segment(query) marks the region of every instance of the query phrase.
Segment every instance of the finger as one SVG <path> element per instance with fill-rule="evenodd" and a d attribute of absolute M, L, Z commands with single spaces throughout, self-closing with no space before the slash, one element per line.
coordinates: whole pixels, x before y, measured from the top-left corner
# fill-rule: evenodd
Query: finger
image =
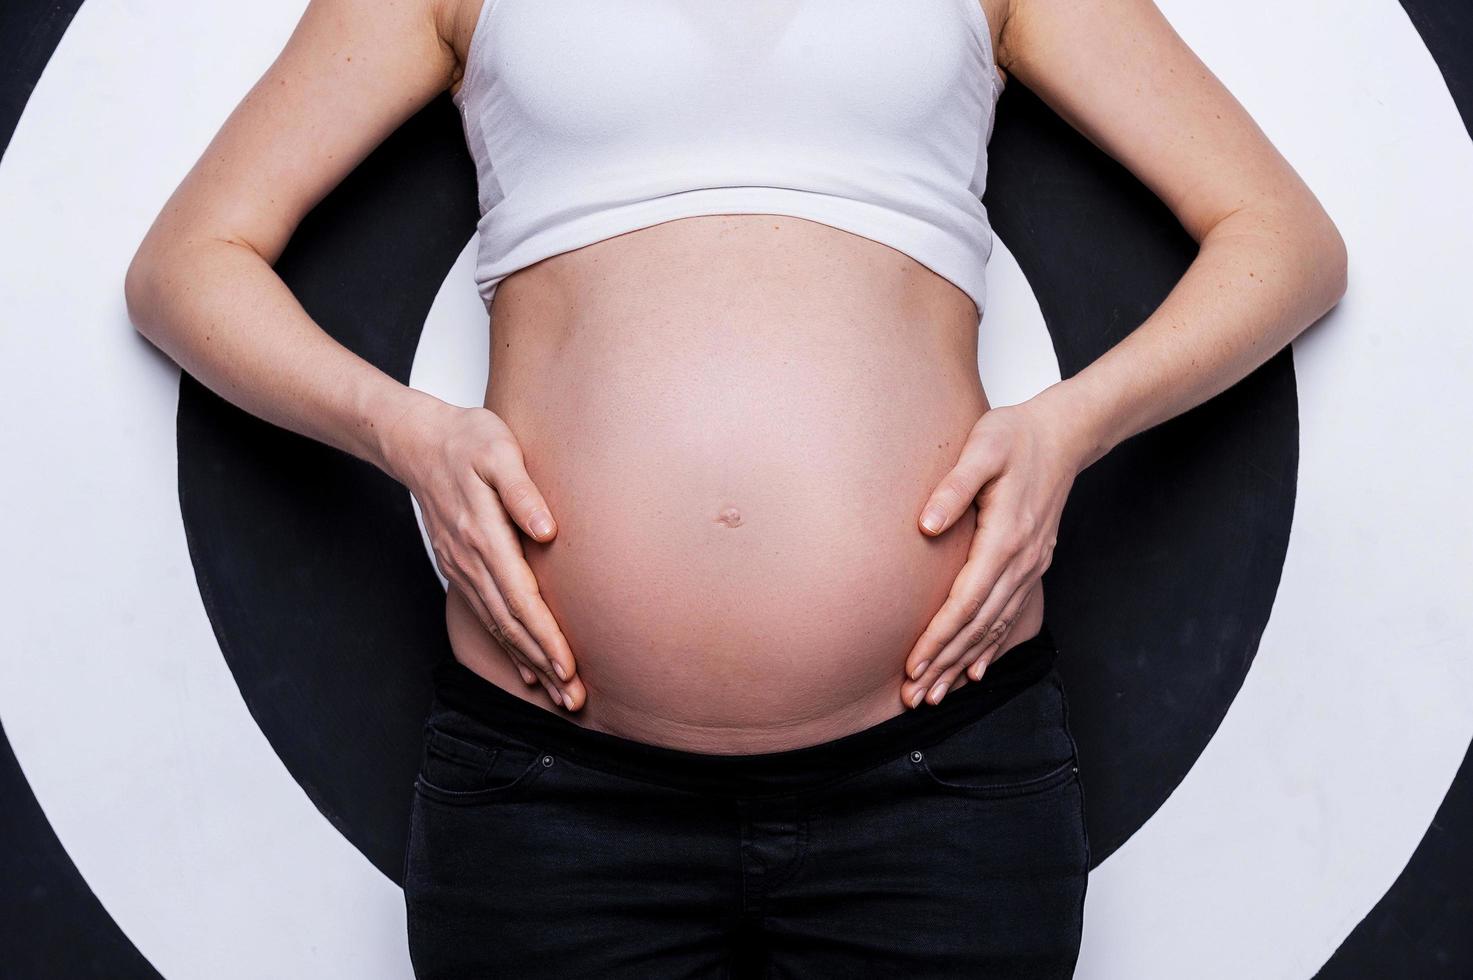
<path fill-rule="evenodd" d="M 1001 618 L 1008 624 L 997 638 L 970 648 L 960 660 L 969 664 L 965 675 L 979 682 L 990 663 L 996 660 L 1004 646 L 1025 605 L 1038 585 L 1039 579 L 1035 577 L 1016 592 L 1002 612 Z"/>
<path fill-rule="evenodd" d="M 959 676 L 965 679 L 965 664 L 957 662 L 941 674 L 926 694 L 925 701 L 931 704 L 939 704 L 944 697 L 958 686 L 956 681 Z"/>
<path fill-rule="evenodd" d="M 556 525 L 549 506 L 525 469 L 524 457 L 519 444 L 514 438 L 507 436 L 494 439 L 485 458 L 477 460 L 477 473 L 493 488 L 500 503 L 513 522 L 535 540 L 543 543 L 556 536 Z"/>
<path fill-rule="evenodd" d="M 953 583 L 949 595 L 916 642 L 905 661 L 905 674 L 917 680 L 962 628 L 980 612 L 984 601 L 1016 552 L 1016 544 L 1000 530 L 979 515 L 979 527 L 972 541 L 968 558 Z"/>
<path fill-rule="evenodd" d="M 494 614 L 502 625 L 499 631 L 498 640 L 504 647 L 518 649 L 525 653 L 529 645 L 535 645 L 535 640 L 521 628 L 509 611 Z M 545 671 L 540 672 L 534 671 L 534 679 L 541 683 L 555 705 L 571 710 L 576 701 L 568 685 L 559 683 L 558 679 Z M 505 609 L 504 599 L 498 596 L 489 600 L 494 609 L 499 605 L 501 609 Z"/>
<path fill-rule="evenodd" d="M 488 519 L 484 525 L 487 537 L 486 550 L 482 556 L 510 613 L 535 640 L 537 647 L 549 660 L 548 668 L 566 685 L 575 679 L 576 662 L 568 643 L 544 599 L 513 527 L 503 514 L 498 513 Z"/>
<path fill-rule="evenodd" d="M 524 665 L 517 650 L 504 640 L 504 634 L 497 628 L 491 633 L 498 645 L 508 656 L 517 667 L 524 681 L 531 686 L 541 685 L 548 694 L 549 698 L 559 707 L 566 707 L 566 702 L 563 696 L 549 678 L 537 673 Z"/>
<path fill-rule="evenodd" d="M 476 502 L 477 528 L 485 537 L 473 540 L 492 575 L 511 612 L 537 640 L 539 647 L 550 656 L 552 671 L 563 681 L 570 681 L 576 672 L 576 663 L 568 644 L 541 594 L 533 572 L 526 559 L 523 545 L 503 501 L 489 489 L 483 494 L 478 494 Z"/>
<path fill-rule="evenodd" d="M 988 665 L 996 659 L 1022 610 L 1040 583 L 1044 573 L 1050 566 L 1056 540 L 1051 535 L 1036 559 L 1032 562 L 1031 571 L 1009 599 L 999 615 L 999 620 L 1006 625 L 983 642 L 968 649 L 961 658 L 962 662 L 971 661 L 965 676 L 980 681 Z"/>
<path fill-rule="evenodd" d="M 969 677 L 967 671 L 962 671 L 953 682 L 948 693 L 953 693 L 959 688 L 967 684 L 972 682 L 972 678 Z"/>
<path fill-rule="evenodd" d="M 541 685 L 554 705 L 561 707 L 566 707 L 566 699 L 563 693 L 552 679 L 542 673 L 533 672 L 534 683 Z M 505 640 L 498 636 L 498 643 L 510 652 L 510 647 Z"/>
<path fill-rule="evenodd" d="M 909 708 L 918 708 L 923 702 L 930 689 L 923 685 L 908 679 L 902 683 L 902 700 Z M 967 671 L 962 669 L 962 665 L 958 664 L 949 669 L 947 679 L 949 685 L 945 693 L 950 694 L 970 681 Z M 936 687 L 933 682 L 932 688 Z"/>
<path fill-rule="evenodd" d="M 490 570 L 484 566 L 477 555 L 467 559 L 467 571 L 477 593 L 490 615 L 491 624 L 487 627 L 493 638 L 505 648 L 519 652 L 530 664 L 556 704 L 565 704 L 557 678 L 551 668 L 551 663 L 535 639 L 516 618 L 508 608 Z"/>
<path fill-rule="evenodd" d="M 939 704 L 946 695 L 953 692 L 970 680 L 979 681 L 988 664 L 1004 646 L 1032 587 L 1018 589 L 999 618 L 1005 626 L 984 643 L 971 646 L 955 662 L 940 675 L 926 695 L 926 700 L 933 704 Z"/>
<path fill-rule="evenodd" d="M 958 670 L 950 680 L 949 687 L 946 694 L 954 694 L 957 689 L 972 681 L 968 675 L 967 671 L 963 669 L 958 669 L 955 664 L 952 670 Z"/>
<path fill-rule="evenodd" d="M 1006 457 L 1002 443 L 983 436 L 975 436 L 968 441 L 957 464 L 941 480 L 921 510 L 920 525 L 923 532 L 936 537 L 949 528 L 972 506 L 983 487 L 1001 473 Z"/>
<path fill-rule="evenodd" d="M 528 664 L 529 657 L 537 656 L 537 665 L 548 661 L 535 640 L 517 621 L 501 595 L 492 589 L 489 601 L 492 610 L 492 624 L 488 630 L 499 645 L 516 663 L 524 681 L 531 685 L 541 683 L 554 705 L 575 712 L 586 702 L 586 690 L 576 675 L 568 682 L 562 682 L 546 668 Z"/>
<path fill-rule="evenodd" d="M 520 651 L 506 641 L 503 633 L 500 629 L 488 630 L 499 647 L 508 657 L 516 667 L 524 683 L 530 686 L 540 685 L 549 690 L 550 697 L 555 687 L 551 687 L 551 678 L 545 678 L 527 666 Z M 560 694 L 555 696 L 558 706 L 565 706 L 565 701 Z"/>
<path fill-rule="evenodd" d="M 510 657 L 525 682 L 530 685 L 539 683 L 548 688 L 549 680 L 544 678 L 530 667 L 523 652 L 509 642 L 503 630 L 487 607 L 475 585 L 469 581 L 457 566 L 447 576 L 488 634 L 501 650 Z M 564 700 L 549 687 L 549 693 L 558 704 L 564 704 Z"/>
<path fill-rule="evenodd" d="M 983 649 L 1001 642 L 1013 622 L 1005 613 L 1011 604 L 1012 618 L 1016 618 L 1019 603 L 1011 603 L 1022 592 L 1026 593 L 1028 583 L 1016 566 L 1010 566 L 998 580 L 976 617 L 963 626 L 906 693 L 913 695 L 915 690 L 925 690 L 925 699 L 936 703 L 946 690 L 937 691 L 938 680 L 969 652 Z"/>

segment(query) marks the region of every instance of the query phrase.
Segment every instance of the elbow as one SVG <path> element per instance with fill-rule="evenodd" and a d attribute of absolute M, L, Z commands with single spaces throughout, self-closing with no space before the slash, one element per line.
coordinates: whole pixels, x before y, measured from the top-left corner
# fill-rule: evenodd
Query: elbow
<path fill-rule="evenodd" d="M 1345 295 L 1348 285 L 1348 247 L 1340 229 L 1319 200 L 1310 194 L 1292 203 L 1287 203 L 1275 211 L 1276 234 L 1280 241 L 1287 243 L 1291 266 L 1296 270 L 1294 277 L 1298 280 L 1302 302 L 1308 307 L 1318 305 L 1319 310 L 1314 319 L 1335 307 Z"/>
<path fill-rule="evenodd" d="M 128 267 L 128 271 L 122 277 L 122 301 L 128 310 L 128 317 L 137 333 L 143 333 L 143 308 L 146 304 L 149 291 L 149 281 L 152 277 L 152 271 L 142 249 L 138 249 Z"/>
<path fill-rule="evenodd" d="M 1300 211 L 1283 226 L 1291 232 L 1296 244 L 1294 250 L 1304 302 L 1319 307 L 1312 319 L 1317 319 L 1335 307 L 1345 295 L 1348 283 L 1348 249 L 1343 236 L 1334 222 L 1322 209 L 1317 206 L 1312 209 Z"/>
<path fill-rule="evenodd" d="M 153 320 L 153 307 L 157 293 L 157 284 L 161 275 L 162 260 L 145 245 L 135 254 L 126 271 L 123 284 L 125 307 L 131 324 L 138 333 L 147 337 L 149 327 Z"/>
<path fill-rule="evenodd" d="M 1324 311 L 1328 311 L 1340 302 L 1348 287 L 1348 250 L 1346 242 L 1337 225 L 1322 203 L 1311 195 L 1308 205 L 1301 213 L 1305 244 L 1310 253 L 1311 268 L 1324 303 Z"/>
<path fill-rule="evenodd" d="M 1327 221 L 1323 236 L 1323 242 L 1318 249 L 1318 261 L 1328 294 L 1328 304 L 1327 309 L 1332 308 L 1342 299 L 1348 287 L 1348 249 L 1343 237 L 1334 223 Z"/>

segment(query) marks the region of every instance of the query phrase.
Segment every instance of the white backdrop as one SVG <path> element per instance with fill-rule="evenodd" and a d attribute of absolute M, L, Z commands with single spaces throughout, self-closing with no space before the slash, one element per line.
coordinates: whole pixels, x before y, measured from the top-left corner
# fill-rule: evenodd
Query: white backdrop
<path fill-rule="evenodd" d="M 0 715 L 26 776 L 69 855 L 125 934 L 166 977 L 409 977 L 401 892 L 328 824 L 279 761 L 247 711 L 218 648 L 195 586 L 178 509 L 174 431 L 179 371 L 130 329 L 122 303 L 122 274 L 151 218 L 234 105 L 280 49 L 302 9 L 300 2 L 217 5 L 87 0 L 43 75 L 0 168 L 0 354 L 11 375 L 0 396 L 5 505 L 1 510 Z M 1310 977 L 1388 888 L 1423 835 L 1472 738 L 1473 519 L 1462 497 L 1473 476 L 1464 441 L 1473 430 L 1473 333 L 1462 288 L 1473 256 L 1473 147 L 1433 61 L 1397 3 L 1292 0 L 1248 6 L 1162 0 L 1170 21 L 1241 100 L 1325 203 L 1350 245 L 1350 290 L 1338 309 L 1295 343 L 1301 430 L 1300 482 L 1288 555 L 1273 615 L 1241 692 L 1206 751 L 1165 805 L 1091 876 L 1080 977 Z M 995 404 L 1021 401 L 1059 376 L 1036 302 L 1001 238 L 991 261 L 991 303 L 980 362 Z M 462 404 L 479 404 L 487 346 L 467 251 L 456 264 L 428 322 L 413 383 Z"/>

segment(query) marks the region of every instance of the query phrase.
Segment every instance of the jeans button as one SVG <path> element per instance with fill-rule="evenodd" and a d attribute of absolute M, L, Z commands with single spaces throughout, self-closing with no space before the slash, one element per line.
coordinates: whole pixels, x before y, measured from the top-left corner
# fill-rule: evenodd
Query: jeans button
<path fill-rule="evenodd" d="M 923 757 L 921 751 L 917 750 L 913 750 L 910 754 L 910 758 L 912 762 L 917 763 L 921 762 Z"/>
<path fill-rule="evenodd" d="M 550 767 L 553 763 L 553 756 L 549 754 L 542 756 L 541 762 L 544 767 Z"/>

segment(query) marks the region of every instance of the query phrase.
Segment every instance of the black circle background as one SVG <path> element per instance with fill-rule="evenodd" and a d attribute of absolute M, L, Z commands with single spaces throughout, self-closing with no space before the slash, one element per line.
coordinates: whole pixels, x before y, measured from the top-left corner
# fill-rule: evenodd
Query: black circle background
<path fill-rule="evenodd" d="M 387 874 L 398 874 L 418 728 L 427 700 L 426 669 L 446 652 L 442 592 L 422 545 L 407 495 L 375 470 L 344 454 L 254 419 L 186 377 L 179 410 L 180 493 L 192 558 L 211 621 L 247 704 L 282 759 L 325 814 Z M 1196 760 L 1238 691 L 1269 613 L 1287 545 L 1296 482 L 1297 422 L 1292 356 L 1288 348 L 1224 395 L 1124 443 L 1080 476 L 1067 507 L 1053 565 L 1045 578 L 1046 614 L 1062 646 L 1064 675 L 1072 694 L 1096 861 L 1105 858 L 1157 808 Z M 1196 249 L 1169 211 L 1124 169 L 1069 127 L 1020 84 L 1005 88 L 993 141 L 989 213 L 1035 289 L 1065 377 L 1084 367 L 1135 328 L 1180 279 Z M 334 338 L 402 381 L 408 380 L 423 320 L 477 217 L 474 177 L 453 110 L 438 99 L 360 168 L 296 235 L 276 269 L 312 315 Z"/>
<path fill-rule="evenodd" d="M 178 421 L 181 508 L 203 601 L 242 696 L 278 754 L 321 811 L 388 876 L 397 879 L 430 665 L 447 655 L 442 590 L 424 551 L 406 491 L 365 463 L 252 418 L 184 376 Z M 1119 847 L 1170 794 L 1218 726 L 1254 655 L 1279 579 L 1293 509 L 1298 437 L 1291 351 L 1285 350 L 1228 392 L 1125 443 L 1081 475 L 1066 510 L 1056 559 L 1044 583 L 1081 750 L 1095 863 Z M 1049 111 L 1021 83 L 1011 82 L 1000 104 L 987 201 L 996 228 L 1034 287 L 1065 378 L 1077 372 L 1147 317 L 1189 264 L 1195 248 L 1156 197 Z M 407 381 L 425 314 L 475 225 L 474 177 L 454 110 L 442 97 L 406 124 L 308 217 L 276 267 L 312 316 L 333 336 L 401 381 Z M 11 965 L 46 964 L 52 975 L 152 975 L 76 874 L 7 750 L 0 771 L 7 807 L 0 808 L 7 915 L 0 946 Z M 1468 826 L 1473 804 L 1468 761 L 1408 869 L 1320 975 L 1386 976 L 1381 964 L 1426 975 L 1459 975 L 1473 964 L 1469 934 L 1450 925 L 1470 920 L 1470 848 L 1447 828 Z M 12 69 L 0 97 L 0 132 L 7 143 L 33 86 L 77 6 L 21 2 L 0 8 L 0 48 Z M 1473 105 L 1473 12 L 1448 0 L 1408 0 L 1404 5 L 1443 71 L 1466 121 Z"/>

